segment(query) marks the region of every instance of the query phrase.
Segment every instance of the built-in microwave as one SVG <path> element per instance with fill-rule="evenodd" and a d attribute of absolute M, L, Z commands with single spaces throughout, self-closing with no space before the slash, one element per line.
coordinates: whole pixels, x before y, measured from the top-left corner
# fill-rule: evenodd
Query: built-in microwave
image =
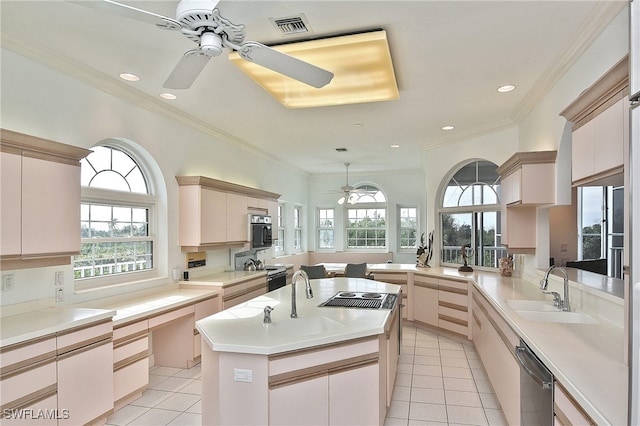
<path fill-rule="evenodd" d="M 270 216 L 249 214 L 249 227 L 251 242 L 251 249 L 266 248 L 270 248 L 272 245 L 272 222 Z"/>

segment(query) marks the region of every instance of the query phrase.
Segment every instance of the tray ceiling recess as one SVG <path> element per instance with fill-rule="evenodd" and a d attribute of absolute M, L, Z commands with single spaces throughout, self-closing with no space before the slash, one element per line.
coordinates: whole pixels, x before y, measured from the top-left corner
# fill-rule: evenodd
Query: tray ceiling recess
<path fill-rule="evenodd" d="M 385 30 L 374 31 L 271 46 L 271 48 L 331 72 L 334 76 L 330 83 L 320 88 L 314 88 L 275 72 L 242 59 L 236 51 L 229 54 L 229 60 L 237 66 L 286 107 L 290 109 L 386 101 L 399 99 L 399 94 Z"/>

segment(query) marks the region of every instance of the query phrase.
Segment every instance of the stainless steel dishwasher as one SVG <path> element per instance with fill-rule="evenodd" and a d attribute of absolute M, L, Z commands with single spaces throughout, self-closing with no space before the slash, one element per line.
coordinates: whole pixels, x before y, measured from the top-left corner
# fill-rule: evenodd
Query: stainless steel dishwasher
<path fill-rule="evenodd" d="M 521 338 L 520 345 L 516 347 L 516 355 L 520 365 L 520 403 L 521 425 L 526 426 L 541 426 L 554 424 L 553 392 L 554 386 L 554 378 L 552 374 Z"/>

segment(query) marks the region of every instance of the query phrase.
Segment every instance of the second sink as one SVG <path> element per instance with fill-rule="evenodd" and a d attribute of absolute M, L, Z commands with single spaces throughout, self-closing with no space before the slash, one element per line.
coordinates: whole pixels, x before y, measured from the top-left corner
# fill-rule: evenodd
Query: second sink
<path fill-rule="evenodd" d="M 345 327 L 345 325 L 326 317 L 298 317 L 300 318 L 290 319 L 272 323 L 270 326 L 287 334 L 298 336 L 303 336 L 319 334 L 337 330 Z"/>
<path fill-rule="evenodd" d="M 556 311 L 558 310 L 552 312 L 538 311 L 516 311 L 517 314 L 523 318 L 531 321 L 542 322 L 566 323 L 577 324 L 597 324 L 599 321 L 587 314 L 580 312 L 574 312 Z"/>
<path fill-rule="evenodd" d="M 554 306 L 552 302 L 541 300 L 521 300 L 505 300 L 508 306 L 515 311 L 535 311 L 550 312 L 559 311 L 559 309 Z"/>

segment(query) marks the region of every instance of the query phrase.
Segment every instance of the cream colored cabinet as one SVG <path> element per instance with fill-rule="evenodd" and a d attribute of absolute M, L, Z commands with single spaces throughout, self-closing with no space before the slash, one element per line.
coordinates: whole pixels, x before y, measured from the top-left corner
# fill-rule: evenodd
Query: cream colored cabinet
<path fill-rule="evenodd" d="M 193 349 L 194 359 L 190 364 L 194 365 L 200 362 L 201 352 L 201 337 L 195 326 L 195 322 L 214 314 L 219 311 L 219 302 L 218 297 L 214 297 L 195 304 L 195 312 L 193 328 Z"/>
<path fill-rule="evenodd" d="M 288 425 L 313 426 L 329 424 L 329 376 L 325 374 L 318 377 L 313 377 L 286 385 L 273 387 L 269 392 L 269 425 Z"/>
<path fill-rule="evenodd" d="M 381 392 L 386 393 L 380 388 L 379 365 L 376 363 L 354 368 L 347 368 L 333 372 L 329 376 L 329 425 L 379 425 L 384 417 L 376 407 L 380 407 L 380 398 Z M 387 411 L 385 406 L 383 412 Z"/>
<path fill-rule="evenodd" d="M 0 424 L 7 425 L 47 425 L 56 424 L 58 417 L 66 417 L 71 414 L 61 406 L 58 411 L 57 394 L 56 359 L 56 340 L 54 335 L 50 335 L 28 342 L 20 343 L 2 348 L 0 355 L 0 405 L 2 409 Z"/>
<path fill-rule="evenodd" d="M 384 272 L 376 271 L 374 273 L 374 280 L 401 286 L 402 294 L 402 300 L 400 300 L 402 317 L 404 319 L 413 320 L 413 305 L 412 301 L 413 293 L 413 280 L 414 274 L 405 272 L 387 271 Z"/>
<path fill-rule="evenodd" d="M 438 327 L 467 337 L 471 339 L 471 331 L 469 327 L 470 317 L 470 300 L 469 283 L 466 281 L 462 281 L 446 279 L 438 279 Z"/>
<path fill-rule="evenodd" d="M 116 410 L 141 395 L 149 383 L 149 342 L 148 319 L 139 321 L 114 328 L 113 335 L 113 357 L 114 409 Z"/>
<path fill-rule="evenodd" d="M 537 206 L 555 204 L 555 167 L 556 151 L 540 151 L 538 152 L 521 152 L 515 154 L 499 167 L 497 171 L 501 178 L 500 202 L 502 207 L 501 216 L 502 244 L 509 247 L 509 251 L 513 253 L 531 253 L 535 251 L 536 245 L 536 212 Z"/>
<path fill-rule="evenodd" d="M 69 256 L 80 252 L 80 161 L 91 151 L 3 129 L 1 135 L 0 162 L 2 166 L 0 185 L 0 192 L 3 201 L 0 212 L 0 255 L 3 262 L 3 269 L 17 269 L 31 266 L 37 260 L 40 266 L 53 265 L 69 263 Z M 43 262 L 43 258 L 50 259 Z"/>
<path fill-rule="evenodd" d="M 255 197 L 256 194 L 276 200 L 280 195 L 209 178 L 198 176 L 176 176 L 179 186 L 179 240 L 183 251 L 196 251 L 202 248 L 212 248 L 233 245 L 243 245 L 249 243 L 249 220 L 248 213 L 253 208 L 252 204 L 258 204 L 262 200 Z M 263 212 L 268 212 L 266 207 Z"/>
<path fill-rule="evenodd" d="M 472 331 L 473 341 L 506 419 L 508 424 L 513 425 L 521 424 L 520 417 L 520 368 L 515 353 L 515 348 L 519 343 L 518 337 L 480 292 L 473 290 Z"/>
<path fill-rule="evenodd" d="M 413 302 L 413 313 L 415 321 L 433 326 L 438 328 L 438 279 L 436 278 L 419 275 L 414 275 Z"/>
<path fill-rule="evenodd" d="M 68 418 L 58 418 L 58 425 L 77 425 L 98 422 L 106 417 L 114 408 L 112 324 L 110 320 L 97 325 L 58 334 L 56 338 L 57 350 L 57 369 L 58 407 L 68 410 Z"/>
<path fill-rule="evenodd" d="M 625 123 L 628 112 L 628 102 L 627 98 L 622 98 L 589 121 L 574 130 L 572 137 L 572 181 L 575 186 L 610 184 L 622 184 L 622 175 L 624 168 L 624 148 L 628 135 L 625 131 Z"/>
<path fill-rule="evenodd" d="M 222 310 L 226 309 L 267 293 L 267 286 L 266 275 L 262 275 L 257 277 L 239 281 L 231 285 L 226 286 L 222 288 L 221 296 Z"/>
<path fill-rule="evenodd" d="M 584 426 L 597 424 L 571 396 L 562 385 L 559 381 L 555 381 L 554 388 L 554 421 L 555 425 L 564 426 L 570 426 L 577 425 Z"/>

